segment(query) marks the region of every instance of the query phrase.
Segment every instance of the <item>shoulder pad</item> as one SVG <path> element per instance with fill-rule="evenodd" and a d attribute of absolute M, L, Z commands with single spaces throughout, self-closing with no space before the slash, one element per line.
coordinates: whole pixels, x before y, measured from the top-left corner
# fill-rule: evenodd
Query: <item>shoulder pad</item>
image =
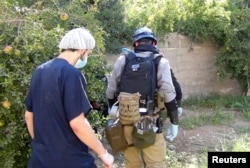
<path fill-rule="evenodd" d="M 155 54 L 154 57 L 154 59 L 162 58 L 164 56 L 161 54 Z"/>
<path fill-rule="evenodd" d="M 127 53 L 129 54 L 125 54 L 126 60 L 131 60 L 135 58 L 136 56 L 136 54 L 131 52 Z"/>

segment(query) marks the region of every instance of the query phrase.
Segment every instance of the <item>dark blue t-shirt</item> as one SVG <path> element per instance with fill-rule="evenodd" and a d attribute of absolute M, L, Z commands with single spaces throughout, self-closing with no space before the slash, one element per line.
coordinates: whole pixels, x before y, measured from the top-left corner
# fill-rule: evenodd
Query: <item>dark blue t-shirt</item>
<path fill-rule="evenodd" d="M 60 58 L 56 58 L 39 66 L 35 71 L 32 77 L 29 91 L 25 103 L 28 111 L 33 112 L 34 130 L 34 138 L 32 142 L 32 152 L 28 167 L 31 168 L 89 168 L 96 167 L 94 163 L 94 157 L 88 153 L 88 147 L 78 139 L 70 127 L 69 122 L 83 112 L 86 116 L 92 107 L 90 104 L 85 91 L 86 87 L 86 80 L 79 70 L 69 64 L 66 60 Z"/>

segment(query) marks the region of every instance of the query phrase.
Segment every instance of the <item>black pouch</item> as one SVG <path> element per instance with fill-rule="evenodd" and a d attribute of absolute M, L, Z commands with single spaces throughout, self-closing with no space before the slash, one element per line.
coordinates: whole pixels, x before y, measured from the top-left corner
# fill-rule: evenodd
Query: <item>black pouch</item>
<path fill-rule="evenodd" d="M 124 151 L 128 146 L 128 145 L 125 138 L 124 133 L 123 127 L 119 120 L 120 119 L 115 120 L 113 119 L 109 119 L 106 124 L 105 130 L 106 138 L 111 148 L 113 153 L 118 153 L 116 152 Z"/>

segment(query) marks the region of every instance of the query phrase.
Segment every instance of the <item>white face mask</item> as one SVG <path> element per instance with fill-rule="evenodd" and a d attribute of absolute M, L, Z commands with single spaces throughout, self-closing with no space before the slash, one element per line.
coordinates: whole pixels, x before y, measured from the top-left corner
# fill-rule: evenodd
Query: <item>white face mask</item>
<path fill-rule="evenodd" d="M 87 55 L 83 60 L 80 58 L 78 60 L 76 64 L 75 65 L 76 68 L 80 69 L 84 68 L 84 67 L 87 63 L 87 57 L 88 59 Z"/>

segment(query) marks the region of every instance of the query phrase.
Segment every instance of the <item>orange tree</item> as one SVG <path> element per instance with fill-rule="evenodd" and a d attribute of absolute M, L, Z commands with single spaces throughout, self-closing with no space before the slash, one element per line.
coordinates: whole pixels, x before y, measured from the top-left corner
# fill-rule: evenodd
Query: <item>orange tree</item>
<path fill-rule="evenodd" d="M 27 132 L 23 116 L 25 110 L 24 101 L 27 91 L 32 73 L 36 66 L 58 55 L 58 42 L 63 34 L 68 30 L 74 27 L 84 26 L 91 30 L 97 42 L 97 45 L 93 54 L 89 59 L 89 63 L 83 71 L 87 77 L 88 83 L 96 83 L 89 88 L 89 97 L 94 100 L 101 101 L 105 101 L 104 93 L 106 84 L 95 76 L 107 73 L 106 62 L 106 58 L 101 54 L 104 50 L 104 44 L 102 36 L 103 32 L 98 21 L 94 17 L 96 10 L 96 3 L 93 1 L 73 1 L 69 3 L 68 1 L 53 0 L 46 4 L 41 1 L 21 1 L 17 2 L 13 0 L 5 0 L 0 2 L 0 104 L 0 167 L 11 168 L 22 168 L 26 166 L 30 151 L 30 138 Z M 95 112 L 90 114 L 95 116 Z"/>

